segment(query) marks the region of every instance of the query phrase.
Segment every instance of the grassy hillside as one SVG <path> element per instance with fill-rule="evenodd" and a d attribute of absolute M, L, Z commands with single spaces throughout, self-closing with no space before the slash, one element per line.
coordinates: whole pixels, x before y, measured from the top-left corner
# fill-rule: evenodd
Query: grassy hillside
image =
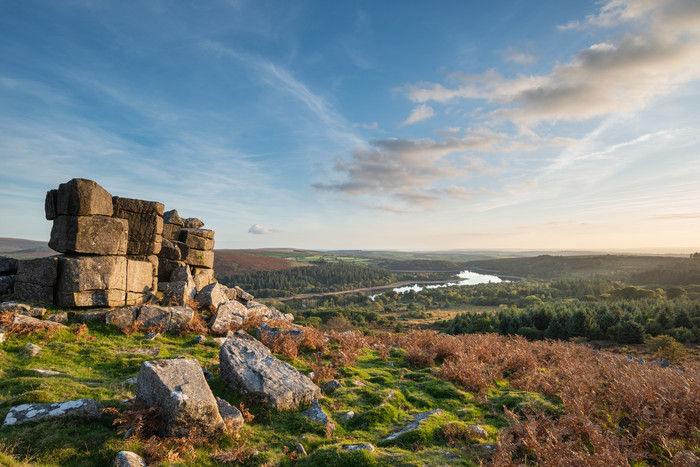
<path fill-rule="evenodd" d="M 408 334 L 323 333 L 306 327 L 303 339 L 287 337 L 263 340 L 275 353 L 305 373 L 313 371 L 318 384 L 335 377 L 343 386 L 319 402 L 335 423 L 335 432 L 302 417 L 297 411 L 278 412 L 248 403 L 220 381 L 217 346 L 211 341 L 194 345 L 191 334 L 163 336 L 153 342 L 144 339 L 145 330 L 126 335 L 111 327 L 73 325 L 69 331 L 10 334 L 0 349 L 0 418 L 4 418 L 11 406 L 33 402 L 53 402 L 91 396 L 112 409 L 96 422 L 50 421 L 0 429 L 0 462 L 4 465 L 106 465 L 119 450 L 133 450 L 147 457 L 155 465 L 222 465 L 227 460 L 249 465 L 464 465 L 520 463 L 554 465 L 591 464 L 620 465 L 633 460 L 639 465 L 655 465 L 692 459 L 690 452 L 697 451 L 700 420 L 700 384 L 697 365 L 665 370 L 650 364 L 641 365 L 570 342 L 527 342 L 523 338 L 481 334 L 448 337 L 432 331 L 415 331 Z M 153 359 L 138 352 L 158 348 L 158 358 L 195 357 L 214 377 L 209 383 L 215 394 L 238 406 L 242 401 L 254 417 L 240 433 L 226 435 L 216 440 L 124 437 L 123 432 L 136 421 L 122 401 L 135 395 L 135 386 L 124 381 L 136 375 L 142 362 Z M 440 408 L 441 412 L 416 431 L 385 442 L 386 436 L 401 429 L 415 414 Z M 370 443 L 378 449 L 372 453 L 343 451 L 343 444 Z M 29 357 L 25 344 L 36 343 L 44 349 L 36 358 Z M 293 449 L 300 442 L 310 455 L 298 458 Z M 41 376 L 35 368 L 59 371 L 57 376 Z"/>

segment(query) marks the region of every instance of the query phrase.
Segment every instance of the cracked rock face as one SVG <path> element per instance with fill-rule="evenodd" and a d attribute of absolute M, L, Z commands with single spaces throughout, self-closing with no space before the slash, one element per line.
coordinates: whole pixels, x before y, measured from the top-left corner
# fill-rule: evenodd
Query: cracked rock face
<path fill-rule="evenodd" d="M 230 387 L 241 392 L 257 402 L 279 410 L 294 409 L 302 405 L 309 405 L 320 396 L 320 389 L 307 377 L 298 372 L 295 368 L 273 356 L 268 348 L 258 341 L 249 336 L 245 332 L 239 331 L 227 339 L 221 347 L 219 355 L 221 376 L 225 383 Z"/>
<path fill-rule="evenodd" d="M 70 401 L 47 404 L 24 404 L 17 406 L 11 408 L 4 421 L 3 426 L 19 425 L 27 422 L 39 420 L 47 418 L 72 417 L 78 417 L 92 419 L 98 419 L 101 415 L 100 409 L 104 407 L 93 399 L 79 399 Z"/>
<path fill-rule="evenodd" d="M 158 431 L 165 436 L 186 436 L 193 428 L 197 428 L 206 436 L 217 436 L 224 432 L 224 423 L 219 411 L 217 402 L 206 381 L 199 363 L 193 359 L 172 359 L 168 360 L 154 360 L 143 363 L 140 370 L 137 381 L 137 393 L 136 398 L 149 406 L 158 406 L 163 410 L 162 423 Z"/>

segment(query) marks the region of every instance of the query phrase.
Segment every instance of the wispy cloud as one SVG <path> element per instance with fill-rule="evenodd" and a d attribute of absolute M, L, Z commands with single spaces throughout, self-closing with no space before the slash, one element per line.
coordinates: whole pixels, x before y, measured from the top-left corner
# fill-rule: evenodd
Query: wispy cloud
<path fill-rule="evenodd" d="M 439 141 L 428 139 L 415 140 L 407 139 L 388 139 L 371 141 L 369 146 L 356 147 L 350 155 L 349 161 L 338 157 L 334 169 L 344 180 L 313 184 L 315 188 L 322 191 L 345 193 L 355 195 L 376 195 L 387 196 L 403 202 L 411 206 L 425 206 L 437 202 L 444 196 L 463 199 L 470 194 L 460 188 L 454 187 L 443 189 L 433 186 L 436 181 L 463 177 L 492 170 L 483 160 L 477 157 L 465 157 L 455 160 L 447 157 L 451 154 L 493 150 L 502 140 L 502 135 L 486 132 L 473 132 L 462 138 L 446 137 Z"/>
<path fill-rule="evenodd" d="M 424 120 L 431 118 L 435 115 L 434 109 L 431 107 L 424 104 L 414 108 L 409 116 L 401 125 L 402 126 L 410 125 L 418 122 Z"/>
<path fill-rule="evenodd" d="M 354 127 L 366 129 L 378 129 L 378 122 L 374 121 L 376 122 L 368 123 L 354 123 L 353 126 Z"/>
<path fill-rule="evenodd" d="M 538 60 L 535 55 L 527 51 L 523 51 L 519 50 L 511 46 L 503 50 L 499 51 L 504 61 L 521 64 L 530 64 L 534 63 Z"/>
<path fill-rule="evenodd" d="M 437 83 L 419 83 L 405 88 L 410 98 L 416 102 L 448 102 L 458 99 L 484 99 L 501 107 L 491 113 L 491 118 L 527 124 L 542 122 L 575 121 L 643 108 L 653 99 L 669 93 L 679 85 L 700 78 L 700 2 L 689 0 L 670 0 L 655 2 L 644 0 L 613 0 L 603 5 L 599 13 L 589 18 L 585 23 L 606 26 L 616 24 L 622 21 L 635 22 L 637 27 L 621 37 L 594 44 L 576 54 L 570 62 L 556 66 L 548 76 L 521 76 L 509 79 L 493 71 L 478 75 L 452 75 L 452 79 L 460 79 L 463 85 L 449 89 Z"/>

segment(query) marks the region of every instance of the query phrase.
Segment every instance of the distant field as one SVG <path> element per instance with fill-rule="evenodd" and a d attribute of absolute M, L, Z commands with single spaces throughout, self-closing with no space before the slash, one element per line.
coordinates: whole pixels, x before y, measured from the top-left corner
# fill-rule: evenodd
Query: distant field
<path fill-rule="evenodd" d="M 350 263 L 367 264 L 371 263 L 371 259 L 349 255 L 338 254 L 330 252 L 322 252 L 305 250 L 287 249 L 272 250 L 264 249 L 259 250 L 239 250 L 242 252 L 251 254 L 291 260 L 306 263 L 316 262 L 322 259 L 327 262 L 340 263 Z"/>
<path fill-rule="evenodd" d="M 58 254 L 49 248 L 46 242 L 27 240 L 14 238 L 0 237 L 0 256 L 6 256 L 18 259 L 28 259 L 48 256 Z"/>
<path fill-rule="evenodd" d="M 215 250 L 214 268 L 216 276 L 219 277 L 263 271 L 273 271 L 286 270 L 302 266 L 308 266 L 308 263 L 301 262 L 291 259 L 267 255 L 250 253 L 239 250 Z"/>

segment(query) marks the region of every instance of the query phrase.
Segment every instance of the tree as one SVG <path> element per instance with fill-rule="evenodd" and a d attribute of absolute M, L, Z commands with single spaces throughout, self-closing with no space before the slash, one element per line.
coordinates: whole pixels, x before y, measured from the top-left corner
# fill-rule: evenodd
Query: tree
<path fill-rule="evenodd" d="M 623 344 L 638 344 L 644 342 L 644 329 L 640 324 L 630 320 L 624 320 L 617 326 L 616 339 L 617 342 Z"/>

